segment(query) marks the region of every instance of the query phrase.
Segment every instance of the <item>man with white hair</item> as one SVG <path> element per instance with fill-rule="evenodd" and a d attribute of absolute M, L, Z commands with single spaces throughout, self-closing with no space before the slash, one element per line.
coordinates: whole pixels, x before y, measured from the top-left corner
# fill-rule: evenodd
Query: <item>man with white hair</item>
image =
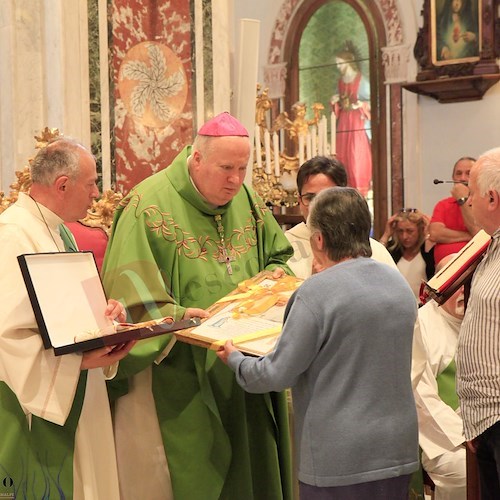
<path fill-rule="evenodd" d="M 115 363 L 126 355 L 135 342 L 128 343 L 120 349 L 108 346 L 81 353 L 73 353 L 56 356 L 52 349 L 45 349 L 17 258 L 21 254 L 58 252 L 77 247 L 63 221 L 71 222 L 83 218 L 98 194 L 96 163 L 92 154 L 80 144 L 68 138 L 61 138 L 40 149 L 31 165 L 32 184 L 29 194 L 19 193 L 19 199 L 0 215 L 0 259 L 2 266 L 0 277 L 0 443 L 0 497 L 17 498 L 71 498 L 75 500 L 94 499 L 118 500 L 120 496 L 112 422 L 105 380 L 117 372 Z M 103 315 L 123 322 L 126 318 L 123 305 L 111 299 Z"/>
<path fill-rule="evenodd" d="M 459 404 L 455 382 L 455 357 L 460 327 L 464 314 L 464 294 L 461 286 L 441 307 L 432 299 L 419 309 L 414 331 L 414 342 L 420 342 L 424 349 L 421 355 L 413 351 L 413 377 L 420 375 L 415 368 L 423 358 L 424 369 L 414 392 L 419 424 L 419 443 L 422 450 L 422 465 L 435 484 L 435 500 L 466 500 L 466 463 L 462 419 L 457 411 Z M 449 254 L 437 265 L 437 272 L 457 254 Z"/>
<path fill-rule="evenodd" d="M 469 184 L 470 194 L 468 200 L 475 222 L 491 235 L 492 239 L 485 255 L 476 270 L 473 277 L 469 302 L 460 333 L 457 355 L 457 387 L 464 424 L 464 432 L 468 447 L 476 454 L 479 467 L 481 494 L 482 498 L 500 498 L 500 148 L 495 148 L 481 155 L 471 170 Z"/>

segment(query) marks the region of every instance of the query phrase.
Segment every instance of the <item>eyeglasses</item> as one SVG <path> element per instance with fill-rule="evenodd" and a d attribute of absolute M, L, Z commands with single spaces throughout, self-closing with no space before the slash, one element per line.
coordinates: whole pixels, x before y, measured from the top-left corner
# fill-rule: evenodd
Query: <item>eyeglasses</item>
<path fill-rule="evenodd" d="M 418 209 L 414 208 L 402 208 L 398 211 L 401 213 L 414 213 L 418 212 Z"/>
<path fill-rule="evenodd" d="M 299 197 L 301 201 L 304 206 L 309 206 L 312 201 L 315 197 L 317 193 L 306 193 L 302 195 L 299 195 Z"/>

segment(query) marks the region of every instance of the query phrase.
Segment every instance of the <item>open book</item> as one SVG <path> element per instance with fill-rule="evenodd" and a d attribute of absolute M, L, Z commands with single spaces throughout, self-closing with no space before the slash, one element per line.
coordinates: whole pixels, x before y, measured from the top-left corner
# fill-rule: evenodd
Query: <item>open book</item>
<path fill-rule="evenodd" d="M 430 297 L 440 304 L 443 304 L 455 291 L 459 289 L 472 274 L 483 256 L 489 244 L 491 237 L 484 230 L 480 230 L 460 251 L 454 258 L 428 281 L 423 283 L 421 290 L 420 298 L 423 304 Z"/>
<path fill-rule="evenodd" d="M 239 284 L 237 289 L 228 295 L 222 298 L 207 310 L 212 314 L 198 327 L 175 332 L 177 340 L 217 350 L 228 340 L 232 340 L 235 346 L 243 352 L 257 356 L 269 353 L 274 347 L 281 332 L 286 304 L 294 291 L 299 287 L 303 280 L 290 276 L 285 276 L 277 280 L 271 279 L 271 272 L 263 271 L 254 277 Z"/>

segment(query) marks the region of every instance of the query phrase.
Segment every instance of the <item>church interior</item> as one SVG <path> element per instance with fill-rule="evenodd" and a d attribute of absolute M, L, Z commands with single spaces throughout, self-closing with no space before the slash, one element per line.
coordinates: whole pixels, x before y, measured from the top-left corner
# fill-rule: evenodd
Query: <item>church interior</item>
<path fill-rule="evenodd" d="M 436 203 L 450 194 L 454 166 L 459 158 L 474 157 L 500 145 L 500 0 L 470 0 L 468 35 L 452 50 L 444 12 L 449 0 L 1 0 L 0 9 L 0 214 L 30 187 L 29 165 L 37 150 L 59 135 L 76 139 L 92 151 L 97 163 L 99 195 L 82 224 L 68 224 L 81 249 L 92 248 L 100 269 L 112 227 L 115 206 L 137 184 L 170 165 L 206 121 L 227 110 L 246 127 L 252 146 L 244 182 L 257 192 L 285 230 L 304 220 L 298 208 L 297 169 L 313 156 L 336 156 L 346 167 L 349 185 L 361 192 L 370 207 L 373 238 L 379 240 L 392 213 L 419 211 L 430 216 Z"/>
<path fill-rule="evenodd" d="M 476 57 L 453 56 L 452 61 L 436 60 L 436 0 L 289 0 L 279 1 L 201 0 L 160 2 L 153 0 L 90 0 L 83 2 L 17 0 L 0 5 L 0 69 L 3 82 L 0 91 L 0 189 L 7 195 L 17 173 L 34 153 L 35 139 L 47 127 L 90 146 L 97 159 L 102 191 L 127 192 L 142 179 L 164 168 L 193 137 L 204 120 L 228 110 L 245 124 L 260 154 L 254 149 L 245 181 L 266 186 L 268 203 L 276 206 L 276 213 L 294 213 L 294 171 L 312 150 L 329 154 L 348 136 L 333 103 L 343 71 L 337 55 L 350 46 L 366 88 L 363 102 L 370 116 L 364 123 L 368 140 L 366 147 L 372 166 L 361 188 L 373 208 L 375 238 L 381 236 L 387 217 L 402 207 L 416 207 L 430 215 L 435 202 L 448 194 L 450 185 L 433 183 L 434 179 L 449 180 L 454 162 L 462 156 L 475 157 L 498 144 L 500 93 L 498 61 L 500 41 L 499 31 L 500 3 L 496 0 L 482 0 Z M 308 144 L 305 135 L 299 149 L 298 136 L 290 138 L 296 103 L 305 103 L 307 123 L 316 144 Z M 167 84 L 167 98 L 155 93 L 151 86 Z M 162 75 L 155 83 L 151 66 L 156 62 Z M 281 180 L 274 177 L 276 158 L 283 173 Z M 141 80 L 134 72 L 134 65 L 146 68 Z M 150 95 L 143 101 L 137 96 L 149 85 Z M 255 141 L 256 121 L 262 121 L 259 141 Z M 261 93 L 261 118 L 256 113 Z M 275 143 L 281 155 L 274 159 Z"/>

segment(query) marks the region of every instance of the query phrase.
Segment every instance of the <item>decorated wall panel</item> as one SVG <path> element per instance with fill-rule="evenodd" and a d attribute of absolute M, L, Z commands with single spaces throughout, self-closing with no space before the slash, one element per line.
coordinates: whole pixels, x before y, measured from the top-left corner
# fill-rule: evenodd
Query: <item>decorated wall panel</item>
<path fill-rule="evenodd" d="M 110 63 L 112 80 L 114 84 L 114 129 L 116 176 L 117 189 L 126 192 L 141 180 L 169 165 L 181 149 L 192 141 L 193 129 L 192 81 L 194 77 L 191 53 L 192 39 L 190 3 L 184 0 L 172 0 L 168 2 L 159 2 L 155 0 L 113 0 L 109 6 L 112 30 Z"/>

